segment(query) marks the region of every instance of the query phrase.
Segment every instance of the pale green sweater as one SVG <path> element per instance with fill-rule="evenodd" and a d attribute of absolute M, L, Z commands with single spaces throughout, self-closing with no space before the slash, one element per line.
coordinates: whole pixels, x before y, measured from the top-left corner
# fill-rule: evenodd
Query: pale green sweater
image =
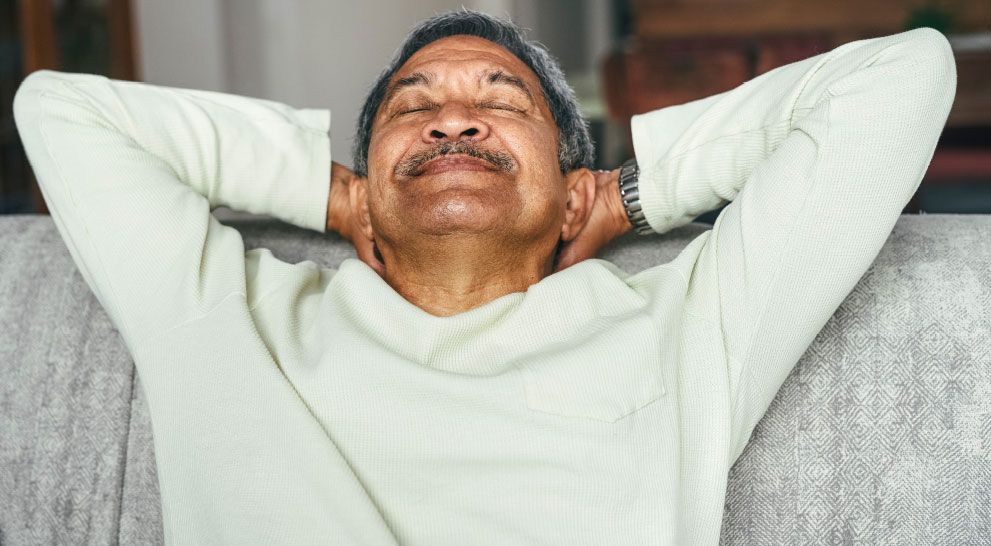
<path fill-rule="evenodd" d="M 298 226 L 325 232 L 330 173 L 329 112 L 241 96 L 112 80 L 96 75 L 41 71 L 28 76 L 14 98 L 16 124 L 59 232 L 77 265 L 133 354 L 151 412 L 166 541 L 175 545 L 323 544 L 416 545 L 717 545 L 729 471 L 784 379 L 875 258 L 928 166 L 955 93 L 955 63 L 947 39 L 930 28 L 859 41 L 764 74 L 728 92 L 633 118 L 633 134 L 644 206 L 653 230 L 664 233 L 728 202 L 713 227 L 689 243 L 675 260 L 631 275 L 602 260 L 588 260 L 466 313 L 441 319 L 406 302 L 364 263 L 347 259 L 336 271 L 309 261 L 285 264 L 263 248 L 245 252 L 241 235 L 209 214 L 218 205 L 272 216 Z"/>

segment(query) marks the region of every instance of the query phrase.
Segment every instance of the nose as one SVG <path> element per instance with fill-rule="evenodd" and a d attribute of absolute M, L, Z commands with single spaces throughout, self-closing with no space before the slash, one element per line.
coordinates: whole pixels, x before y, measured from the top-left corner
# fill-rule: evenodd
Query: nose
<path fill-rule="evenodd" d="M 484 122 L 473 115 L 472 110 L 462 104 L 450 102 L 441 107 L 435 116 L 424 125 L 421 136 L 425 143 L 432 144 L 447 141 L 470 140 L 481 141 L 487 138 L 489 134 L 489 126 Z"/>

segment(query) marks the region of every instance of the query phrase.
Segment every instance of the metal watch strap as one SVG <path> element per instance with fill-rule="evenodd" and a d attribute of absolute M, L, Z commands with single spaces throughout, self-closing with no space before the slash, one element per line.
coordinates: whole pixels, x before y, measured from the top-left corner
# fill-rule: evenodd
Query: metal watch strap
<path fill-rule="evenodd" d="M 628 218 L 636 232 L 642 236 L 653 232 L 642 210 L 638 189 L 639 169 L 636 158 L 632 158 L 621 165 L 619 177 L 619 188 Z"/>

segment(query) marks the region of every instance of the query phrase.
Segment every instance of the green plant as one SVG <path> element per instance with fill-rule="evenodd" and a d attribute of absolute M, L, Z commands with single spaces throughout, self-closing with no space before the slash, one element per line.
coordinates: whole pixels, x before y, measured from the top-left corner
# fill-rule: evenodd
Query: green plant
<path fill-rule="evenodd" d="M 945 34 L 950 33 L 953 29 L 955 17 L 950 8 L 939 2 L 928 2 L 910 10 L 903 25 L 903 30 L 909 30 L 924 27 L 931 27 Z"/>

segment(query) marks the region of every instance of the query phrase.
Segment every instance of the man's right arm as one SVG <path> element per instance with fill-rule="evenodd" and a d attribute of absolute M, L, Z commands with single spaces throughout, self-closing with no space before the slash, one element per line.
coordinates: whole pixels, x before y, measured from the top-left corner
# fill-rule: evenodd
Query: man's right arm
<path fill-rule="evenodd" d="M 208 311 L 232 296 L 239 295 L 252 305 L 282 279 L 287 267 L 260 267 L 275 263 L 271 255 L 253 253 L 248 261 L 239 232 L 218 222 L 209 212 L 219 206 L 272 216 L 294 225 L 324 233 L 330 167 L 329 110 L 300 109 L 272 101 L 222 93 L 115 80 L 98 75 L 41 70 L 28 75 L 17 90 L 13 106 L 16 126 L 55 224 L 82 275 L 132 350 L 143 340 Z"/>
<path fill-rule="evenodd" d="M 661 233 L 685 224 L 701 214 L 730 202 L 716 219 L 687 281 L 698 288 L 691 308 L 719 325 L 723 338 L 734 423 L 733 445 L 737 456 L 788 374 L 876 257 L 926 171 L 955 95 L 956 75 L 953 54 L 946 37 L 932 29 L 922 28 L 889 36 L 847 43 L 829 52 L 777 68 L 724 93 L 633 118 L 635 152 L 641 169 L 640 194 L 646 216 L 653 230 Z"/>

